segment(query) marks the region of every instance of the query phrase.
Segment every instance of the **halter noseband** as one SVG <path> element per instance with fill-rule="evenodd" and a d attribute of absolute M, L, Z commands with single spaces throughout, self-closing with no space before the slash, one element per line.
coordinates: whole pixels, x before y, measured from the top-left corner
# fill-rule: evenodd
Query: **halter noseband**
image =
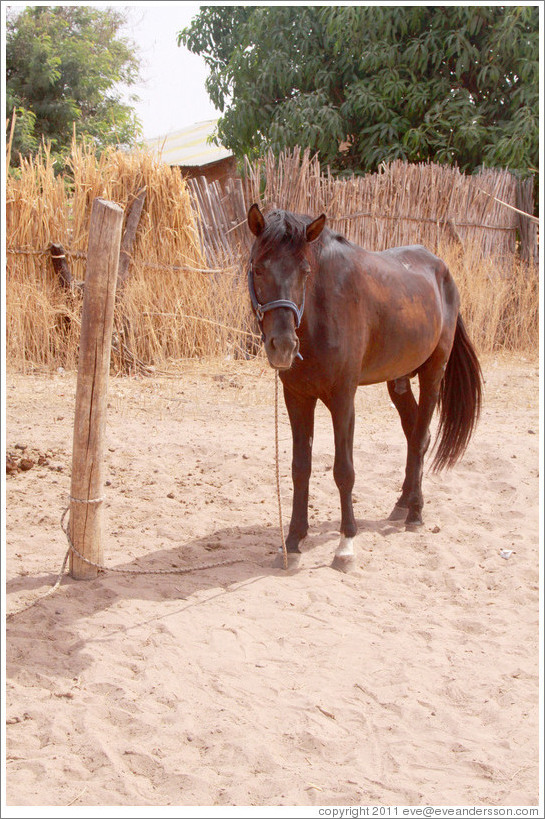
<path fill-rule="evenodd" d="M 263 329 L 263 318 L 265 313 L 271 310 L 282 307 L 292 310 L 295 316 L 295 326 L 297 330 L 300 326 L 305 304 L 305 289 L 303 289 L 303 298 L 301 306 L 299 308 L 294 301 L 284 299 L 280 299 L 269 302 L 265 304 L 260 304 L 257 298 L 253 278 L 253 269 L 251 263 L 248 269 L 248 285 L 250 297 L 253 309 L 255 313 L 262 336 L 262 340 L 265 341 L 265 335 Z M 298 351 L 296 358 L 303 360 L 302 356 Z"/>

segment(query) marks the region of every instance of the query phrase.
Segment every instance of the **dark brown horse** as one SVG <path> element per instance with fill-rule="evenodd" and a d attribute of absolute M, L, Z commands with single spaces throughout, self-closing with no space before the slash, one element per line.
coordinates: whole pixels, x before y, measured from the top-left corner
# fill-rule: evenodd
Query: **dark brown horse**
<path fill-rule="evenodd" d="M 399 412 L 408 447 L 404 484 L 389 519 L 404 520 L 408 529 L 422 524 L 422 478 L 424 457 L 430 442 L 429 426 L 436 406 L 440 407 L 438 440 L 433 468 L 451 467 L 464 453 L 480 412 L 483 374 L 459 313 L 459 294 L 446 264 L 422 246 L 402 247 L 371 253 L 325 227 L 326 216 L 311 218 L 276 209 L 265 218 L 255 203 L 248 212 L 248 225 L 255 238 L 251 252 L 248 280 L 251 300 L 260 325 L 270 366 L 280 371 L 293 439 L 293 510 L 286 545 L 290 555 L 297 554 L 308 530 L 308 501 L 315 405 L 320 398 L 332 413 L 335 445 L 334 475 L 341 501 L 341 537 L 332 566 L 346 571 L 354 563 L 353 540 L 357 532 L 352 503 L 352 490 L 355 476 L 353 464 L 354 402 L 356 387 L 386 381 L 391 400 Z M 419 377 L 419 399 L 415 400 L 409 379 Z"/>

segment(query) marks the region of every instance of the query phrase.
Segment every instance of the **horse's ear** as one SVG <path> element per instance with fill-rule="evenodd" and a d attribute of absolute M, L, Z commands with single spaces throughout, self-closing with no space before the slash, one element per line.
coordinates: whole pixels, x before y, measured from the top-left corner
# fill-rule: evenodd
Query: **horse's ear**
<path fill-rule="evenodd" d="M 326 214 L 322 214 L 314 220 L 307 226 L 306 231 L 306 238 L 307 242 L 312 242 L 318 238 L 322 232 L 325 225 L 326 219 Z"/>
<path fill-rule="evenodd" d="M 257 204 L 253 203 L 248 212 L 248 224 L 252 233 L 257 237 L 263 232 L 265 225 L 265 220 Z"/>

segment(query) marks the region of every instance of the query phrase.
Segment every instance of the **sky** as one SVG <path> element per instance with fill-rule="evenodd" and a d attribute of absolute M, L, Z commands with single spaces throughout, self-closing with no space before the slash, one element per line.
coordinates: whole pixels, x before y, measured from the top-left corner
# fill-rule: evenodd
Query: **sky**
<path fill-rule="evenodd" d="M 131 86 L 131 92 L 140 96 L 140 102 L 133 105 L 143 126 L 144 138 L 149 139 L 206 120 L 218 118 L 219 114 L 209 100 L 204 84 L 208 72 L 203 58 L 190 52 L 183 46 L 178 47 L 176 34 L 190 23 L 192 18 L 198 14 L 201 3 L 186 2 L 148 3 L 121 4 L 127 11 L 128 23 L 124 30 L 125 36 L 135 42 L 139 49 L 143 82 L 137 86 Z"/>
<path fill-rule="evenodd" d="M 115 0 L 97 3 L 66 0 L 29 2 L 2 0 L 2 12 L 8 7 L 22 8 L 34 5 L 92 5 L 98 8 L 115 7 L 126 12 L 127 22 L 121 34 L 136 44 L 141 67 L 142 82 L 131 87 L 124 97 L 135 109 L 143 127 L 143 136 L 147 139 L 159 136 L 195 123 L 217 118 L 220 112 L 216 111 L 209 99 L 204 85 L 208 71 L 203 58 L 190 52 L 183 46 L 177 46 L 177 33 L 190 24 L 192 18 L 199 14 L 200 2 L 156 2 Z M 129 94 L 136 94 L 141 100 L 136 103 L 129 99 Z"/>

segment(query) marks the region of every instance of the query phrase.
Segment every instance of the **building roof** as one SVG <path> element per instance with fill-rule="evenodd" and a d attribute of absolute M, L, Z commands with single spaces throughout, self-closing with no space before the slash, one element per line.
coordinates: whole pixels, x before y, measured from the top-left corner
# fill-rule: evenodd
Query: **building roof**
<path fill-rule="evenodd" d="M 161 160 L 167 164 L 181 166 L 202 166 L 233 156 L 232 152 L 222 147 L 208 142 L 208 138 L 214 133 L 216 127 L 217 119 L 197 123 L 191 126 L 151 139 L 146 140 L 147 145 L 153 150 L 159 152 Z"/>

